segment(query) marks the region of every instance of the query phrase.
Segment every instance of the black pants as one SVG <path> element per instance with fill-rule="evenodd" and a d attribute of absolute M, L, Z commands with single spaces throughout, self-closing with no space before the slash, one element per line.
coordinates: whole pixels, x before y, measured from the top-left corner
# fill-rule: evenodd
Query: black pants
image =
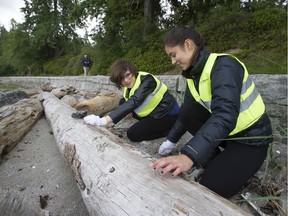
<path fill-rule="evenodd" d="M 258 171 L 266 158 L 268 145 L 253 146 L 247 145 L 232 141 L 221 142 L 221 147 L 225 146 L 225 150 L 219 152 L 207 165 L 200 180 L 200 183 L 218 194 L 226 198 L 230 198 L 238 192 L 247 181 L 250 178 Z M 179 116 L 180 120 L 186 129 L 193 135 L 194 135 L 207 120 L 210 116 L 210 112 L 208 111 L 198 103 L 190 103 L 188 104 L 183 104 L 180 110 Z"/>
<path fill-rule="evenodd" d="M 138 142 L 146 140 L 153 140 L 159 138 L 164 137 L 168 135 L 170 129 L 171 129 L 178 117 L 178 115 L 167 115 L 160 119 L 155 119 L 151 117 L 148 117 L 142 118 L 128 129 L 127 134 L 127 136 L 130 140 L 134 142 Z"/>

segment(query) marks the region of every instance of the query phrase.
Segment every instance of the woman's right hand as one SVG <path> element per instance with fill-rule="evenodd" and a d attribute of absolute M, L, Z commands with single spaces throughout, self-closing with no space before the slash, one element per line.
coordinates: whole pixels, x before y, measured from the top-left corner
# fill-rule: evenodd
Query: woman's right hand
<path fill-rule="evenodd" d="M 171 171 L 172 172 L 172 176 L 175 177 L 181 173 L 184 172 L 188 171 L 193 165 L 194 164 L 192 160 L 187 156 L 183 154 L 181 154 L 181 155 L 165 157 L 159 159 L 153 162 L 150 166 L 153 167 L 153 170 L 157 170 L 162 168 L 161 175 L 165 175 L 167 173 Z"/>

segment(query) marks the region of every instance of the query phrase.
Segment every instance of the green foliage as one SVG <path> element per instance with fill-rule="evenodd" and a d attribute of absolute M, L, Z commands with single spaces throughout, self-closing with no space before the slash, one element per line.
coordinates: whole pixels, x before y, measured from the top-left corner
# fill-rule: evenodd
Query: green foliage
<path fill-rule="evenodd" d="M 263 7 L 263 2 L 255 3 L 247 9 L 248 8 L 241 8 L 236 5 L 227 7 L 220 7 L 216 8 L 208 20 L 201 24 L 198 28 L 207 42 L 207 48 L 212 52 L 227 52 L 231 51 L 244 62 L 251 74 L 262 74 L 287 73 L 287 35 L 286 12 L 283 8 L 274 6 L 267 7 Z M 251 8 L 253 5 L 253 11 Z M 235 53 L 235 51 L 240 50 Z"/>
<path fill-rule="evenodd" d="M 234 54 L 244 62 L 250 74 L 286 74 L 287 72 L 287 49 L 283 50 L 283 47 L 275 47 L 275 48 L 259 50 L 257 51 L 245 50 L 241 51 L 236 54 Z"/>
<path fill-rule="evenodd" d="M 256 42 L 256 49 L 267 49 L 276 47 L 281 46 L 286 46 L 287 34 L 285 27 L 286 23 L 286 11 L 280 8 L 265 8 L 264 10 L 256 11 L 252 14 L 251 18 L 252 18 L 249 24 L 249 29 L 254 38 L 250 42 Z"/>
<path fill-rule="evenodd" d="M 160 74 L 165 72 L 170 69 L 171 69 L 171 64 L 170 59 L 167 55 L 164 50 L 164 48 L 162 45 L 162 37 L 160 37 L 164 34 L 161 32 L 157 32 L 155 33 L 150 35 L 146 37 L 145 44 L 145 45 L 142 49 L 139 45 L 139 47 L 131 47 L 125 56 L 125 58 L 133 62 L 136 68 L 140 71 L 145 71 L 154 74 Z"/>
<path fill-rule="evenodd" d="M 54 60 L 49 61 L 48 63 L 44 65 L 44 74 L 49 75 L 54 74 L 52 75 L 71 76 L 83 75 L 82 58 L 83 60 L 84 55 L 86 55 L 90 58 L 91 62 L 90 69 L 90 75 L 106 74 L 106 71 L 101 73 L 101 72 L 97 71 L 97 67 L 98 68 L 100 64 L 99 65 L 98 59 L 101 59 L 97 51 L 98 50 L 93 47 L 87 45 L 82 48 L 81 52 L 77 55 L 72 56 L 68 55 L 63 56 Z"/>
<path fill-rule="evenodd" d="M 173 14 L 165 18 L 163 7 L 159 0 L 151 1 L 105 0 L 73 1 L 65 0 L 49 1 L 24 0 L 26 6 L 22 8 L 26 21 L 22 24 L 12 23 L 13 28 L 8 32 L 4 27 L 0 28 L 0 75 L 20 75 L 24 73 L 31 75 L 80 75 L 84 73 L 81 63 L 84 54 L 88 55 L 93 63 L 90 71 L 92 75 L 107 74 L 110 65 L 117 59 L 124 58 L 132 61 L 138 69 L 157 74 L 166 73 L 177 73 L 169 58 L 164 51 L 162 43 L 162 35 L 171 27 L 179 24 L 183 25 L 192 24 L 200 31 L 207 42 L 207 49 L 212 52 L 227 52 L 231 51 L 245 63 L 250 73 L 287 73 L 287 13 L 283 6 L 277 1 L 271 0 L 240 2 L 235 0 L 223 1 L 170 1 Z M 91 36 L 94 42 L 92 46 L 88 41 L 86 35 L 85 40 L 78 37 L 75 32 L 76 26 L 86 26 L 85 19 L 89 16 L 97 19 L 95 30 Z"/>
<path fill-rule="evenodd" d="M 22 8 L 22 12 L 24 13 L 26 19 L 23 25 L 23 29 L 29 33 L 30 37 L 30 42 L 34 48 L 34 52 L 41 60 L 48 61 L 52 59 L 66 54 L 69 49 L 78 36 L 75 32 L 75 23 L 77 22 L 77 18 L 73 16 L 75 12 L 79 6 L 68 0 L 46 1 L 29 1 L 25 0 L 25 7 Z"/>
<path fill-rule="evenodd" d="M 14 74 L 10 74 L 12 75 L 16 75 L 16 70 L 18 75 L 20 75 L 24 72 L 28 65 L 31 65 L 35 60 L 35 55 L 33 47 L 31 45 L 30 41 L 29 34 L 22 30 L 21 26 L 15 25 L 14 26 L 10 32 L 6 33 L 4 37 L 2 38 L 1 39 L 1 46 L 3 50 L 2 53 L 2 58 L 6 63 L 7 64 L 11 65 L 14 69 Z"/>
<path fill-rule="evenodd" d="M 207 41 L 211 51 L 216 52 L 222 52 L 231 49 L 238 48 L 242 49 L 253 48 L 252 52 L 259 49 L 267 49 L 279 46 L 286 46 L 287 33 L 286 30 L 286 12 L 283 8 L 273 7 L 261 8 L 261 10 L 252 12 L 234 5 L 235 6 L 224 7 L 220 7 L 215 10 L 207 21 L 199 26 L 199 30 Z"/>
<path fill-rule="evenodd" d="M 64 56 L 48 62 L 44 64 L 43 68 L 44 72 L 42 75 L 50 75 L 52 74 L 58 76 L 63 76 L 68 74 L 65 74 L 65 68 L 68 63 L 69 59 L 69 56 Z"/>
<path fill-rule="evenodd" d="M 72 75 L 74 76 L 83 74 L 83 68 L 82 70 L 81 60 L 83 57 L 84 56 L 76 55 L 78 56 L 74 56 L 70 58 L 69 59 L 69 60 L 67 64 L 64 69 L 64 74 L 70 76 L 68 75 Z"/>
<path fill-rule="evenodd" d="M 3 58 L 0 58 L 0 76 L 12 76 L 16 74 L 16 70 L 12 65 L 7 63 Z"/>
<path fill-rule="evenodd" d="M 218 8 L 211 16 L 209 20 L 201 25 L 198 29 L 201 32 L 207 43 L 207 45 L 211 51 L 223 52 L 223 51 L 237 47 L 242 45 L 239 43 L 244 43 L 246 41 L 238 40 L 244 36 L 246 30 L 245 25 L 247 17 L 243 14 L 241 14 L 237 7 L 234 11 L 224 8 Z M 243 21 L 243 26 L 239 25 L 239 20 Z"/>
<path fill-rule="evenodd" d="M 171 62 L 170 64 L 169 59 L 167 56 L 163 51 L 164 50 L 151 50 L 147 51 L 141 55 L 138 55 L 133 58 L 129 58 L 129 56 L 127 56 L 127 59 L 130 59 L 134 64 L 136 68 L 140 71 L 145 71 L 154 74 L 160 74 L 166 72 L 168 68 L 169 70 L 171 67 Z"/>

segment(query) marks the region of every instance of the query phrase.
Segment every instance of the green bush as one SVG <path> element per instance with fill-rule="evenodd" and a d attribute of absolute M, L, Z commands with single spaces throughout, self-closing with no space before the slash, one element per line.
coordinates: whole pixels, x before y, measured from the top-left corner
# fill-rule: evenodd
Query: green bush
<path fill-rule="evenodd" d="M 171 63 L 170 59 L 165 52 L 162 42 L 162 37 L 164 33 L 161 30 L 160 32 L 156 32 L 146 37 L 145 44 L 144 48 L 139 47 L 131 48 L 127 54 L 126 54 L 125 58 L 131 61 L 139 71 L 145 71 L 154 74 L 159 74 L 164 73 L 170 70 L 175 67 L 171 64 Z"/>
<path fill-rule="evenodd" d="M 72 75 L 74 76 L 83 74 L 83 71 L 81 63 L 82 56 L 78 55 L 76 56 L 72 56 L 74 57 L 69 58 L 67 65 L 66 65 L 64 70 L 66 75 Z"/>
<path fill-rule="evenodd" d="M 169 58 L 165 53 L 163 49 L 159 50 L 150 50 L 146 52 L 141 55 L 138 55 L 136 56 L 132 59 L 131 60 L 134 64 L 136 68 L 140 71 L 145 71 L 154 74 L 160 74 L 165 72 L 171 68 L 171 63 Z"/>
<path fill-rule="evenodd" d="M 50 61 L 44 64 L 43 69 L 44 75 L 56 75 L 62 76 L 67 75 L 69 74 L 65 74 L 65 68 L 69 61 L 69 56 L 62 56 L 58 58 Z"/>
<path fill-rule="evenodd" d="M 245 39 L 245 37 L 247 30 L 246 24 L 249 19 L 245 13 L 241 12 L 240 8 L 236 6 L 227 8 L 223 7 L 217 8 L 211 15 L 208 19 L 197 28 L 202 35 L 206 41 L 209 48 L 211 52 L 222 52 L 226 50 L 236 48 L 246 43 L 247 42 L 239 39 Z"/>
<path fill-rule="evenodd" d="M 0 58 L 0 76 L 13 76 L 17 74 L 15 73 L 17 73 L 15 68 L 12 65 L 8 64 Z"/>
<path fill-rule="evenodd" d="M 281 46 L 286 46 L 287 35 L 286 28 L 286 13 L 284 9 L 278 8 L 265 8 L 265 9 L 254 12 L 251 17 L 251 21 L 249 27 L 250 32 L 253 36 L 253 40 L 251 42 L 256 42 L 256 48 L 261 49 L 267 49 L 276 47 Z"/>
<path fill-rule="evenodd" d="M 281 46 L 286 46 L 287 33 L 286 30 L 286 13 L 284 9 L 276 7 L 269 7 L 254 11 L 247 10 L 236 6 L 232 7 L 222 7 L 215 9 L 210 18 L 203 23 L 198 28 L 201 33 L 202 33 L 208 44 L 209 49 L 214 52 L 222 52 L 226 50 L 237 48 L 246 49 L 253 47 L 256 49 L 266 49 Z"/>
<path fill-rule="evenodd" d="M 207 42 L 207 47 L 210 52 L 226 52 L 230 50 L 240 50 L 235 55 L 243 61 L 247 67 L 250 73 L 254 73 L 258 74 L 262 73 L 271 74 L 287 73 L 287 36 L 286 11 L 282 8 L 274 6 L 264 7 L 261 2 L 259 3 L 254 3 L 252 8 L 240 8 L 236 6 L 230 7 L 220 7 L 214 10 L 210 18 L 200 25 L 198 27 L 199 32 L 200 31 Z"/>

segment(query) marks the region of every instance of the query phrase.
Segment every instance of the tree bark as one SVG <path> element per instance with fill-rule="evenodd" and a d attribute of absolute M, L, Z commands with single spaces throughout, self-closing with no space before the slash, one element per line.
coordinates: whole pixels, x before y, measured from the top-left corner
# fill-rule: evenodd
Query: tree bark
<path fill-rule="evenodd" d="M 18 144 L 18 143 L 34 125 L 36 123 L 43 113 L 43 109 L 40 102 L 37 98 L 31 98 L 23 99 L 11 105 L 7 105 L 0 108 L 0 156 L 9 152 L 12 148 Z"/>
<path fill-rule="evenodd" d="M 143 36 L 143 40 L 146 41 L 146 38 L 150 31 L 150 27 L 152 24 L 152 1 L 150 0 L 145 0 L 144 3 L 144 25 Z"/>
<path fill-rule="evenodd" d="M 153 172 L 149 165 L 154 158 L 141 152 L 103 127 L 85 125 L 81 119 L 72 119 L 71 114 L 76 111 L 51 94 L 44 92 L 41 96 L 47 120 L 50 122 L 56 141 L 61 152 L 67 162 L 72 169 L 83 198 L 90 215 L 132 215 L 130 216 L 139 215 L 151 216 L 160 215 L 187 215 L 200 216 L 231 215 L 250 215 L 229 201 L 217 195 L 195 182 L 189 182 L 180 177 L 173 178 L 168 175 L 162 176 L 157 172 Z"/>

